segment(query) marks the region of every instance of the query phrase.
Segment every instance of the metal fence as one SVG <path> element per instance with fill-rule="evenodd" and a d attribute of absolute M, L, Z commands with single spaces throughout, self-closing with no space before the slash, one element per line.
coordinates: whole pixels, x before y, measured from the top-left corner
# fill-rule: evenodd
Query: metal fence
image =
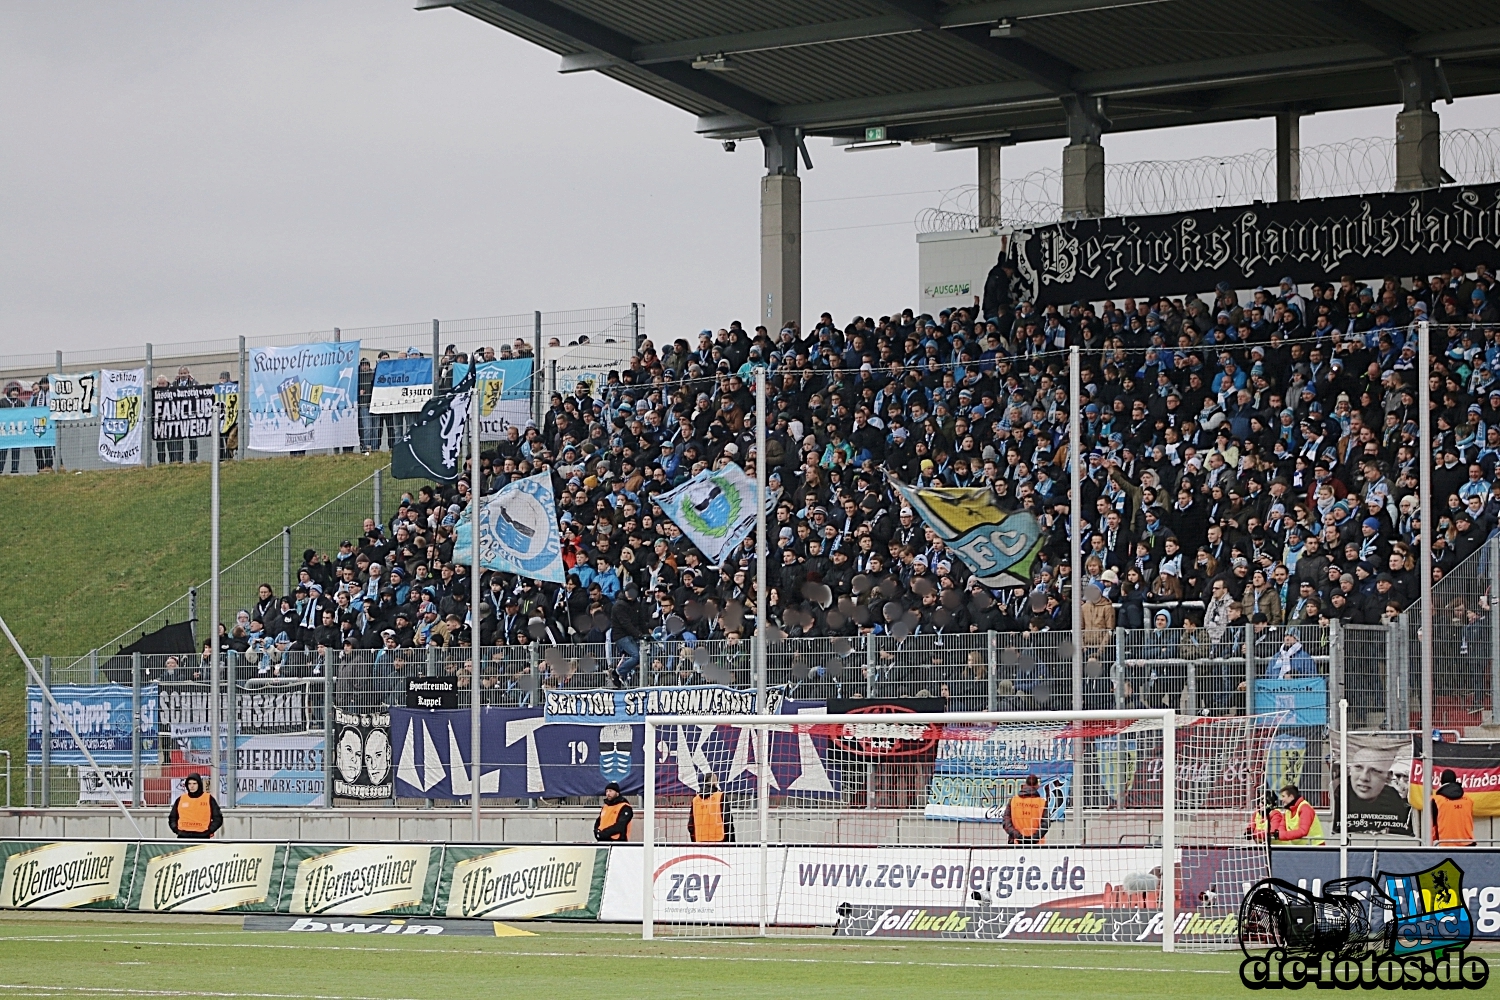
<path fill-rule="evenodd" d="M 247 346 L 247 337 L 12 356 L 0 359 L 0 387 L 14 381 L 30 391 L 41 376 L 109 368 L 146 368 L 146 385 L 152 388 L 158 377 L 177 378 L 182 370 L 201 384 L 214 383 L 223 374 L 244 386 L 249 346 L 293 345 L 302 343 L 359 340 L 363 356 L 373 361 L 381 350 L 398 352 L 414 347 L 427 356 L 440 356 L 449 344 L 464 352 L 479 344 L 498 348 L 518 341 L 530 347 L 540 339 L 542 351 L 534 375 L 537 390 L 548 390 L 548 363 L 560 361 L 565 369 L 582 344 L 627 346 L 632 354 L 644 333 L 644 305 L 635 303 L 619 306 L 355 328 L 347 328 L 257 337 Z M 74 471 L 119 468 L 101 460 L 98 453 L 99 419 L 56 422 L 58 441 L 54 457 L 55 467 Z M 167 441 L 155 441 L 151 432 L 151 405 L 143 405 L 143 454 L 145 465 L 211 461 L 212 437 Z M 284 455 L 249 450 L 244 419 L 225 444 L 224 458 L 270 458 Z M 4 472 L 36 473 L 38 456 L 29 448 L 11 450 Z"/>
<path fill-rule="evenodd" d="M 384 524 L 395 514 L 408 487 L 391 479 L 388 469 L 377 469 L 368 477 L 286 527 L 221 570 L 221 619 L 232 630 L 239 611 L 254 609 L 261 584 L 268 584 L 277 597 L 293 593 L 306 549 L 311 549 L 322 559 L 332 558 L 343 539 L 357 540 L 364 520 L 371 517 Z M 209 620 L 210 581 L 205 580 L 133 627 L 87 653 L 53 657 L 58 683 L 90 683 L 98 679 L 101 660 L 107 660 L 117 647 L 168 623 L 194 622 L 195 653 L 200 652 L 210 635 L 196 623 Z"/>

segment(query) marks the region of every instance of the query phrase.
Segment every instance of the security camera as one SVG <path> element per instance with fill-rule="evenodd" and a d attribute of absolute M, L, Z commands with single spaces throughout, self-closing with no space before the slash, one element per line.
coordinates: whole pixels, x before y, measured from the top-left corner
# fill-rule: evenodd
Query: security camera
<path fill-rule="evenodd" d="M 723 148 L 726 153 L 733 153 L 736 149 L 736 140 L 724 140 L 722 143 Z"/>

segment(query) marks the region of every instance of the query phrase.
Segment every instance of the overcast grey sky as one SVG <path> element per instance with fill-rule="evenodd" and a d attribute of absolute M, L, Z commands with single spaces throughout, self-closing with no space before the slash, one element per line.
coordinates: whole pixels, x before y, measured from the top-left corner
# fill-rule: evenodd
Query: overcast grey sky
<path fill-rule="evenodd" d="M 659 339 L 753 315 L 758 291 L 758 143 L 743 143 L 733 156 L 694 134 L 692 117 L 596 74 L 558 75 L 556 56 L 453 10 L 414 11 L 411 0 L 260 0 L 252 4 L 166 0 L 50 0 L 0 5 L 0 355 L 193 339 L 322 329 L 646 302 L 649 332 Z M 804 175 L 804 311 L 880 313 L 915 304 L 917 279 L 913 216 L 946 189 L 974 182 L 974 154 L 915 148 L 850 154 L 813 141 L 814 170 Z M 1105 137 L 1111 162 L 1240 152 L 1273 145 L 1273 123 L 1264 121 Z M 1304 119 L 1303 144 L 1394 132 L 1394 107 Z M 1439 107 L 1445 127 L 1488 127 L 1500 120 L 1500 100 L 1485 98 Z M 1005 151 L 1004 172 L 1012 176 L 1059 162 L 1059 143 L 1041 143 Z"/>

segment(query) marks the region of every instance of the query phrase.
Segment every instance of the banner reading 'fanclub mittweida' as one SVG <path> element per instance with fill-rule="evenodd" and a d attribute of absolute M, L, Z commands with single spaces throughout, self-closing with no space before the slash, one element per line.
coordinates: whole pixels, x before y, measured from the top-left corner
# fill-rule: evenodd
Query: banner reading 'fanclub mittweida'
<path fill-rule="evenodd" d="M 284 452 L 358 446 L 357 371 L 359 356 L 359 341 L 256 348 L 249 352 L 249 379 L 250 448 L 257 451 Z"/>

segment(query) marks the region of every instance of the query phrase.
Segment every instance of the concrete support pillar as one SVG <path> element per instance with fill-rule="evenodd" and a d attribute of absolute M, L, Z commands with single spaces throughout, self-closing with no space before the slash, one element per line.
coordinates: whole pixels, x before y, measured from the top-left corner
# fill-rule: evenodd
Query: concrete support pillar
<path fill-rule="evenodd" d="M 1001 166 L 1002 144 L 997 141 L 986 141 L 978 143 L 978 224 L 980 228 L 996 227 L 1001 225 L 1002 216 L 1001 205 Z"/>
<path fill-rule="evenodd" d="M 1276 198 L 1277 202 L 1300 201 L 1300 114 L 1295 111 L 1283 111 L 1276 115 Z"/>
<path fill-rule="evenodd" d="M 801 138 L 797 130 L 788 128 L 762 130 L 760 137 L 765 148 L 767 173 L 761 181 L 761 301 L 759 321 L 774 333 L 785 325 L 799 320 L 801 304 L 801 236 L 802 232 L 800 179 L 797 175 Z"/>
<path fill-rule="evenodd" d="M 1063 153 L 1062 180 L 1062 219 L 1068 221 L 1102 217 L 1105 213 L 1105 155 L 1102 145 L 1095 141 L 1065 146 Z"/>
<path fill-rule="evenodd" d="M 1102 217 L 1105 213 L 1105 154 L 1099 138 L 1110 123 L 1103 113 L 1102 100 L 1095 97 L 1070 95 L 1062 99 L 1067 115 L 1070 141 L 1063 151 L 1062 180 L 1062 220 L 1069 221 Z"/>
<path fill-rule="evenodd" d="M 1404 110 L 1396 115 L 1396 191 L 1409 191 L 1433 189 L 1441 185 L 1441 136 L 1439 115 L 1427 106 Z"/>

